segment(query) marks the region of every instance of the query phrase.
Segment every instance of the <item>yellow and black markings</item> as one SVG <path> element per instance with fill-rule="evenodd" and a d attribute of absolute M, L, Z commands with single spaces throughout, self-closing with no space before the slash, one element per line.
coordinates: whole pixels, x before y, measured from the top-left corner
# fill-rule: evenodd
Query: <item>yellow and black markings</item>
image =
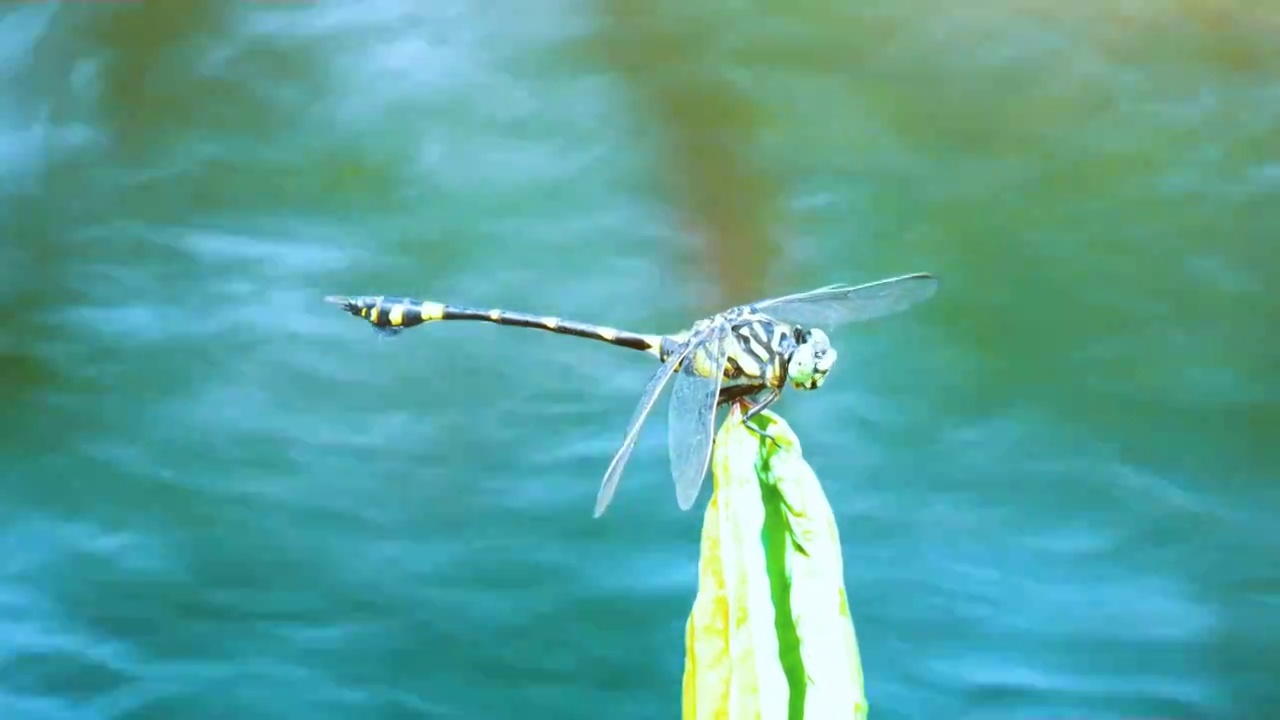
<path fill-rule="evenodd" d="M 535 315 L 496 309 L 482 309 L 449 305 L 431 301 L 381 296 L 330 296 L 327 301 L 341 306 L 351 314 L 364 318 L 379 329 L 396 331 L 434 321 L 455 320 L 481 321 L 501 325 L 544 330 L 560 334 L 593 339 L 658 355 L 663 336 L 628 332 L 609 327 L 566 320 L 552 316 Z"/>

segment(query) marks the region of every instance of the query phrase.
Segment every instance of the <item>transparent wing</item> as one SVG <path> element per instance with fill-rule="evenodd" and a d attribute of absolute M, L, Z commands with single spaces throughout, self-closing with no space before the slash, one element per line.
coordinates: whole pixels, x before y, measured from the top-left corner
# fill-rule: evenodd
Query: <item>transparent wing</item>
<path fill-rule="evenodd" d="M 831 327 L 850 322 L 864 321 L 900 312 L 930 297 L 937 291 L 938 279 L 929 273 L 916 273 L 854 286 L 839 284 L 759 302 L 753 306 L 765 314 L 785 322 L 812 327 Z"/>
<path fill-rule="evenodd" d="M 712 326 L 689 338 L 682 349 L 670 357 L 650 379 L 628 425 L 623 442 L 607 469 L 599 491 L 593 516 L 598 518 L 604 513 L 615 492 L 623 470 L 633 450 L 645 420 L 655 404 L 663 389 L 674 373 L 677 366 L 689 355 L 692 350 L 702 344 L 707 334 L 716 327 Z"/>
<path fill-rule="evenodd" d="M 718 396 L 726 361 L 729 325 L 719 321 L 712 328 L 699 347 L 695 348 L 676 375 L 669 407 L 669 453 L 678 504 L 682 510 L 688 510 L 695 502 L 708 467 L 714 436 L 714 423 Z"/>

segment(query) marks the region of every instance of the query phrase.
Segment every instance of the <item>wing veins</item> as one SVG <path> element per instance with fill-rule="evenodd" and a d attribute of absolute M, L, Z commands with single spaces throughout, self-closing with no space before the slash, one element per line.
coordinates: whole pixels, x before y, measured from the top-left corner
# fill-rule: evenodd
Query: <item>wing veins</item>
<path fill-rule="evenodd" d="M 915 304 L 931 297 L 937 290 L 937 278 L 929 273 L 915 273 L 875 281 L 859 285 L 837 284 L 758 302 L 753 306 L 759 311 L 786 322 L 812 326 L 834 326 L 849 322 L 865 321 L 900 312 Z"/>
<path fill-rule="evenodd" d="M 722 321 L 716 324 L 695 352 L 704 351 L 711 374 L 704 376 L 694 372 L 694 363 L 687 363 L 676 378 L 669 410 L 669 455 L 678 504 L 682 510 L 688 510 L 695 502 L 705 477 L 711 456 L 714 439 L 714 425 L 719 393 L 728 352 L 727 340 L 730 328 Z"/>
<path fill-rule="evenodd" d="M 677 368 L 691 353 L 697 347 L 705 341 L 709 332 L 717 328 L 713 325 L 690 337 L 679 351 L 671 356 L 650 379 L 633 414 L 623 441 L 607 469 L 598 494 L 593 517 L 600 517 L 611 501 L 616 491 L 622 472 L 637 441 L 640 431 L 666 385 L 674 374 Z"/>

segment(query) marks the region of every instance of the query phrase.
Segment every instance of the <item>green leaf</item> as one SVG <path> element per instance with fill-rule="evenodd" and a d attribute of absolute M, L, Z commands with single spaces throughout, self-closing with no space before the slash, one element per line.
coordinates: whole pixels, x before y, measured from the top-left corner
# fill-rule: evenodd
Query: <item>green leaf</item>
<path fill-rule="evenodd" d="M 717 718 L 815 720 L 830 718 L 865 718 L 868 710 L 854 628 L 843 583 L 843 564 L 834 516 L 814 472 L 804 460 L 799 440 L 781 416 L 765 411 L 752 420 L 750 428 L 741 421 L 741 411 L 734 406 L 718 432 L 712 458 L 713 492 L 704 517 L 699 568 L 699 588 L 686 628 L 686 656 L 683 703 L 685 720 Z"/>

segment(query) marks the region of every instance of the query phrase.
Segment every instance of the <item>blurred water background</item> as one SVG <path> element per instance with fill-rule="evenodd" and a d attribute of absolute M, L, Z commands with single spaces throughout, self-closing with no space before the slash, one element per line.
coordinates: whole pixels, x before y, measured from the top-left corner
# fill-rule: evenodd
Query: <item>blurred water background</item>
<path fill-rule="evenodd" d="M 319 300 L 328 293 L 399 294 L 548 313 L 645 331 L 672 331 L 731 302 L 926 269 L 944 278 L 939 295 L 907 314 L 834 332 L 841 360 L 820 393 L 788 395 L 778 408 L 796 429 L 838 515 L 873 718 L 1267 718 L 1275 711 L 1280 660 L 1280 303 L 1269 287 L 1280 264 L 1280 11 L 1274 3 L 1219 0 L 900 2 L 549 0 L 392 0 L 254 3 L 15 2 L 0 7 L 0 418 L 0 718 L 675 718 L 679 711 L 683 624 L 693 597 L 701 509 L 678 511 L 666 464 L 664 414 L 654 415 L 607 516 L 590 518 L 597 485 L 653 365 L 642 354 L 540 333 L 469 324 L 433 326 L 387 342 Z"/>

